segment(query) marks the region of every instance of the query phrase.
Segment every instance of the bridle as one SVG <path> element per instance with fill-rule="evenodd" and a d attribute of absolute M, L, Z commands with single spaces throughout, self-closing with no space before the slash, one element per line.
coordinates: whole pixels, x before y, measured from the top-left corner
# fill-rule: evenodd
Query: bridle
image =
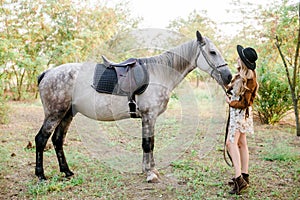
<path fill-rule="evenodd" d="M 208 64 L 212 69 L 210 76 L 215 79 L 213 76 L 213 72 L 214 74 L 215 70 L 220 78 L 218 79 L 223 83 L 221 84 L 220 84 L 222 88 L 225 92 L 226 94 L 226 88 L 225 88 L 221 73 L 218 69 L 222 67 L 227 66 L 227 63 L 225 63 L 220 65 L 216 65 L 214 62 L 209 59 L 209 57 L 206 52 L 205 52 L 203 47 L 206 45 L 205 41 L 198 41 L 196 42 L 200 45 L 199 46 L 200 51 L 198 51 L 195 61 L 195 65 L 197 68 L 197 61 L 201 53 Z"/>

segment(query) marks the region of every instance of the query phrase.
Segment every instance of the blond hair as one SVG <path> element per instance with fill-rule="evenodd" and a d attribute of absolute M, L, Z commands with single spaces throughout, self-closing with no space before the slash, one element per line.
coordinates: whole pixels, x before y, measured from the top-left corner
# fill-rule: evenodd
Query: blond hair
<path fill-rule="evenodd" d="M 250 79 L 254 79 L 256 75 L 255 76 L 255 72 L 247 68 L 247 67 L 240 58 L 240 62 L 238 62 L 239 66 L 238 67 L 239 72 L 234 78 L 232 82 L 232 84 L 237 84 L 237 95 L 239 96 L 244 94 L 246 90 L 250 90 L 247 86 L 247 80 Z M 255 93 L 257 92 L 258 85 L 257 83 L 257 87 Z"/>

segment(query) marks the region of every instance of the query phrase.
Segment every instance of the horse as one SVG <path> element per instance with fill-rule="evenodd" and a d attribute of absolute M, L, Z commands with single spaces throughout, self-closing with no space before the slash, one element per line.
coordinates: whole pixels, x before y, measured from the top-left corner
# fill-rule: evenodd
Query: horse
<path fill-rule="evenodd" d="M 65 177 L 70 177 L 74 175 L 67 163 L 63 148 L 63 143 L 67 132 L 71 122 L 76 113 L 80 113 L 89 118 L 100 121 L 114 121 L 132 117 L 128 107 L 128 96 L 103 93 L 97 92 L 91 85 L 93 81 L 93 74 L 98 63 L 87 62 L 89 63 L 67 63 L 44 71 L 38 78 L 38 84 L 40 97 L 44 111 L 44 120 L 40 129 L 35 138 L 36 148 L 36 159 L 35 174 L 40 181 L 46 180 L 43 165 L 43 152 L 50 135 L 54 147 L 59 164 L 60 172 L 65 173 Z M 149 82 L 143 92 L 136 95 L 135 103 L 137 108 L 136 115 L 141 118 L 142 124 L 142 147 L 143 153 L 142 166 L 142 170 L 145 174 L 147 182 L 159 182 L 159 172 L 155 169 L 154 152 L 154 130 L 157 117 L 167 109 L 167 105 L 173 89 L 186 77 L 188 73 L 197 68 L 207 73 L 224 89 L 230 83 L 232 76 L 227 64 L 218 49 L 208 37 L 202 36 L 200 32 L 196 30 L 196 39 L 191 40 L 161 54 L 151 57 L 137 58 L 135 61 L 145 66 L 149 75 Z M 120 66 L 133 64 L 124 61 Z M 105 59 L 104 62 L 108 63 L 109 61 Z"/>

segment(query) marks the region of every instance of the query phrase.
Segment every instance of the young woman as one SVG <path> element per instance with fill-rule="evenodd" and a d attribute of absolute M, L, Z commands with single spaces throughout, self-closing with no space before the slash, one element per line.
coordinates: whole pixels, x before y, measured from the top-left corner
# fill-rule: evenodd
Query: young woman
<path fill-rule="evenodd" d="M 232 194 L 240 194 L 240 192 L 248 187 L 249 183 L 248 165 L 249 157 L 248 147 L 246 137 L 246 133 L 253 133 L 253 124 L 252 105 L 258 89 L 258 84 L 256 80 L 256 74 L 255 70 L 256 66 L 255 62 L 258 57 L 256 51 L 250 47 L 244 48 L 237 44 L 237 51 L 239 55 L 237 62 L 238 66 L 237 65 L 238 72 L 233 79 L 227 92 L 230 96 L 225 98 L 230 107 L 230 115 L 226 145 L 232 159 L 235 172 L 235 175 L 233 179 L 234 187 L 229 193 Z"/>

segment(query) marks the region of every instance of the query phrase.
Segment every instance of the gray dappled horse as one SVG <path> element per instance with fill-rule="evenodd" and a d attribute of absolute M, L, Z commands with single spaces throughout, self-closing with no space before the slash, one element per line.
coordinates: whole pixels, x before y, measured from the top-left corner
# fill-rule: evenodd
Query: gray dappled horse
<path fill-rule="evenodd" d="M 46 71 L 38 77 L 40 96 L 44 110 L 45 118 L 42 126 L 35 138 L 36 146 L 36 164 L 35 173 L 41 181 L 45 179 L 43 165 L 43 152 L 48 139 L 52 134 L 52 140 L 59 163 L 60 171 L 65 173 L 66 177 L 72 176 L 73 172 L 69 168 L 63 150 L 63 142 L 70 124 L 77 111 L 89 118 L 101 121 L 112 121 L 129 118 L 128 107 L 128 97 L 101 93 L 96 92 L 91 86 L 96 63 L 68 63 Z M 137 61 L 145 65 L 149 75 L 149 83 L 147 88 L 142 94 L 136 95 L 136 104 L 138 108 L 137 112 L 142 121 L 142 142 L 143 156 L 142 171 L 147 174 L 147 182 L 155 182 L 159 180 L 159 174 L 155 167 L 153 152 L 154 146 L 154 128 L 157 117 L 165 111 L 172 91 L 184 78 L 187 74 L 197 67 L 209 74 L 224 88 L 231 81 L 232 75 L 227 65 L 216 46 L 207 37 L 203 37 L 198 31 L 196 33 L 197 39 L 190 41 L 159 55 L 147 58 L 138 58 Z"/>

